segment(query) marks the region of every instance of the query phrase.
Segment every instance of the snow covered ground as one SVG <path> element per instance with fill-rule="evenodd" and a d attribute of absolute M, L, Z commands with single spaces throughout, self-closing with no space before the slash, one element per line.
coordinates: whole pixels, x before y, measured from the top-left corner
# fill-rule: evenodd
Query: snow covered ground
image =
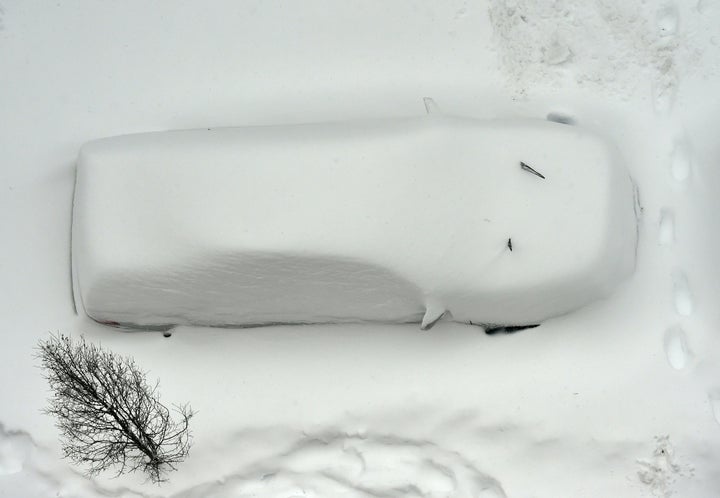
<path fill-rule="evenodd" d="M 674 2 L 602 0 L 556 1 L 509 0 L 432 2 L 115 2 L 0 1 L 0 117 L 2 249 L 0 310 L 5 318 L 0 360 L 0 495 L 12 497 L 292 497 L 309 496 L 626 497 L 649 496 L 710 497 L 720 495 L 720 267 L 716 213 L 720 207 L 720 92 L 720 5 L 710 1 Z M 82 143 L 105 136 L 170 129 L 308 122 L 419 115 L 424 96 L 431 96 L 450 113 L 485 118 L 560 116 L 614 141 L 639 187 L 643 209 L 636 272 L 611 298 L 514 335 L 486 336 L 473 327 L 443 322 L 421 334 L 415 325 L 315 325 L 237 330 L 180 327 L 167 339 L 160 333 L 128 333 L 103 327 L 73 314 L 70 273 L 70 213 L 76 155 Z M 188 459 L 161 488 L 144 482 L 141 476 L 86 478 L 62 460 L 53 421 L 40 412 L 48 393 L 33 355 L 33 346 L 51 331 L 80 335 L 134 358 L 160 381 L 163 400 L 192 403 L 195 444 Z"/>

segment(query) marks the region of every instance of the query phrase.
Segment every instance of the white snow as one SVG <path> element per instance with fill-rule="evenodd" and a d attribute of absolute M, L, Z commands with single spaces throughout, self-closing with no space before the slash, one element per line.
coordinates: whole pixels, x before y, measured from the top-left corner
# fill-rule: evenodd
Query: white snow
<path fill-rule="evenodd" d="M 683 498 L 715 497 L 720 489 L 720 238 L 716 220 L 720 207 L 719 99 L 720 77 L 720 3 L 711 1 L 561 0 L 550 2 L 520 0 L 236 2 L 221 0 L 203 3 L 131 0 L 116 2 L 0 0 L 0 145 L 4 167 L 0 168 L 0 267 L 2 328 L 0 347 L 0 496 L 27 498 L 269 497 L 381 495 L 400 498 L 422 490 L 429 496 Z M 171 130 L 377 119 L 420 115 L 424 96 L 432 96 L 447 114 L 484 119 L 548 119 L 570 121 L 614 144 L 640 190 L 642 213 L 635 273 L 608 297 L 528 331 L 488 337 L 475 327 L 442 321 L 424 334 L 415 325 L 363 324 L 285 326 L 238 330 L 180 326 L 167 338 L 160 332 L 126 333 L 73 313 L 70 280 L 70 227 L 75 165 L 82 144 L 101 137 Z M 194 442 L 189 458 L 158 488 L 139 475 L 86 477 L 63 458 L 53 420 L 41 412 L 49 394 L 32 348 L 51 331 L 65 332 L 132 356 L 153 381 L 159 378 L 163 401 L 192 403 Z"/>
<path fill-rule="evenodd" d="M 673 287 L 675 308 L 678 314 L 682 316 L 689 316 L 693 314 L 694 303 L 688 280 L 684 273 L 680 270 L 676 269 L 673 274 Z"/>
<path fill-rule="evenodd" d="M 23 466 L 25 461 L 28 457 L 33 445 L 29 437 L 23 433 L 6 432 L 1 423 L 0 425 L 0 476 L 19 473 L 23 470 Z"/>
<path fill-rule="evenodd" d="M 257 496 L 326 497 L 335 496 L 366 497 L 402 495 L 407 496 L 451 496 L 461 498 L 499 498 L 504 496 L 501 485 L 493 478 L 485 474 L 471 462 L 460 455 L 426 442 L 398 438 L 392 435 L 353 435 L 324 433 L 305 438 L 280 456 L 257 463 L 244 479 L 234 476 L 218 484 L 198 486 L 182 494 L 182 498 L 206 498 L 210 492 L 214 496 Z"/>
<path fill-rule="evenodd" d="M 97 321 L 139 326 L 346 322 L 351 321 L 419 322 L 424 313 L 429 321 L 448 311 L 455 321 L 479 324 L 534 324 L 570 311 L 606 295 L 634 269 L 637 225 L 633 185 L 615 149 L 585 130 L 540 120 L 486 121 L 433 114 L 419 118 L 308 125 L 233 128 L 133 135 L 97 141 L 83 147 L 79 160 L 74 209 L 73 261 L 83 309 Z M 521 161 L 542 172 L 543 178 L 521 167 Z"/>
<path fill-rule="evenodd" d="M 661 245 L 670 246 L 675 242 L 675 225 L 674 212 L 669 208 L 664 208 L 660 211 L 659 228 L 659 234 L 658 238 Z"/>
<path fill-rule="evenodd" d="M 672 485 L 679 476 L 686 475 L 692 475 L 692 468 L 684 468 L 675 461 L 674 449 L 668 435 L 656 437 L 657 445 L 654 451 L 652 459 L 643 459 L 637 460 L 643 470 L 638 471 L 638 476 L 643 483 L 649 486 L 655 496 L 668 496 L 672 494 Z"/>
<path fill-rule="evenodd" d="M 686 140 L 680 139 L 676 141 L 673 152 L 673 156 L 671 169 L 672 177 L 678 182 L 683 182 L 687 181 L 691 173 L 691 161 Z"/>
<path fill-rule="evenodd" d="M 668 361 L 673 368 L 680 370 L 686 367 L 690 354 L 690 353 L 685 332 L 678 326 L 674 326 L 667 331 L 665 337 L 665 349 Z"/>

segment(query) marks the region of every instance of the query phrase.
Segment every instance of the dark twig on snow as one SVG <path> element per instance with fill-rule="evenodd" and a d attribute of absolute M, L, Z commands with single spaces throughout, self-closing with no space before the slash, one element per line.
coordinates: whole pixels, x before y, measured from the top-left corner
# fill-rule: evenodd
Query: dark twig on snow
<path fill-rule="evenodd" d="M 530 325 L 525 325 L 513 326 L 505 325 L 485 326 L 485 333 L 488 335 L 502 334 L 503 333 L 508 334 L 516 332 L 523 330 L 535 328 L 540 326 L 540 324 L 534 324 Z"/>
<path fill-rule="evenodd" d="M 521 161 L 520 165 L 522 169 L 531 173 L 543 179 L 547 178 L 546 177 L 527 164 Z"/>
<path fill-rule="evenodd" d="M 513 250 L 512 238 L 508 238 L 507 245 L 508 249 L 512 252 Z"/>
<path fill-rule="evenodd" d="M 164 482 L 166 472 L 171 470 L 188 455 L 192 439 L 188 424 L 194 413 L 188 404 L 173 406 L 172 411 L 159 401 L 159 382 L 149 386 L 144 372 L 139 369 L 132 358 L 120 356 L 81 339 L 74 341 L 65 335 L 54 335 L 38 344 L 38 355 L 53 395 L 45 412 L 56 417 L 62 440 L 64 456 L 77 464 L 88 466 L 88 473 L 93 475 L 112 468 L 118 475 L 138 470 L 144 471 L 152 482 Z M 171 417 L 173 411 L 178 417 Z"/>

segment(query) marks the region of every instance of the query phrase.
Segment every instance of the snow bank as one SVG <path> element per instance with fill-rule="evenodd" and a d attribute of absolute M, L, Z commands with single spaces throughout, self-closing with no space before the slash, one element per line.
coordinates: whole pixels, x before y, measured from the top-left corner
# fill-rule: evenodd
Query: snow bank
<path fill-rule="evenodd" d="M 241 473 L 226 476 L 217 481 L 202 484 L 175 494 L 172 498 L 205 498 L 210 496 L 257 497 L 318 497 L 341 496 L 351 498 L 366 498 L 382 496 L 408 496 L 504 498 L 506 494 L 497 480 L 483 472 L 467 458 L 457 452 L 444 449 L 428 442 L 408 440 L 391 435 L 350 435 L 334 433 L 326 433 L 305 437 L 284 453 L 260 462 Z"/>
<path fill-rule="evenodd" d="M 33 444 L 29 435 L 20 432 L 6 431 L 2 423 L 0 423 L 0 476 L 5 476 L 18 473 L 23 470 L 24 463 L 31 451 Z"/>
<path fill-rule="evenodd" d="M 96 321 L 146 327 L 188 324 L 217 326 L 367 321 L 432 323 L 442 316 L 477 324 L 532 324 L 571 311 L 606 294 L 634 268 L 637 225 L 632 182 L 610 145 L 581 128 L 542 121 L 483 121 L 431 113 L 424 117 L 362 122 L 195 130 L 133 135 L 95 141 L 84 146 L 79 156 L 73 227 L 74 278 L 79 305 Z"/>

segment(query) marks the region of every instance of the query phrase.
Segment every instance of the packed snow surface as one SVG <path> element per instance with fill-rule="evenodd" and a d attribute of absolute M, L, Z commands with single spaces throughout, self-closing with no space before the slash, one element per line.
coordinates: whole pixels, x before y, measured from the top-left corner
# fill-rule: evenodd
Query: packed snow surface
<path fill-rule="evenodd" d="M 132 135 L 96 141 L 83 147 L 79 158 L 74 213 L 73 259 L 82 307 L 96 321 L 141 326 L 266 324 L 364 321 L 407 322 L 436 319 L 446 310 L 457 321 L 479 324 L 532 324 L 568 312 L 607 294 L 634 269 L 637 223 L 633 183 L 614 147 L 581 128 L 538 120 L 480 120 L 431 114 L 418 118 L 310 125 L 248 127 Z"/>

